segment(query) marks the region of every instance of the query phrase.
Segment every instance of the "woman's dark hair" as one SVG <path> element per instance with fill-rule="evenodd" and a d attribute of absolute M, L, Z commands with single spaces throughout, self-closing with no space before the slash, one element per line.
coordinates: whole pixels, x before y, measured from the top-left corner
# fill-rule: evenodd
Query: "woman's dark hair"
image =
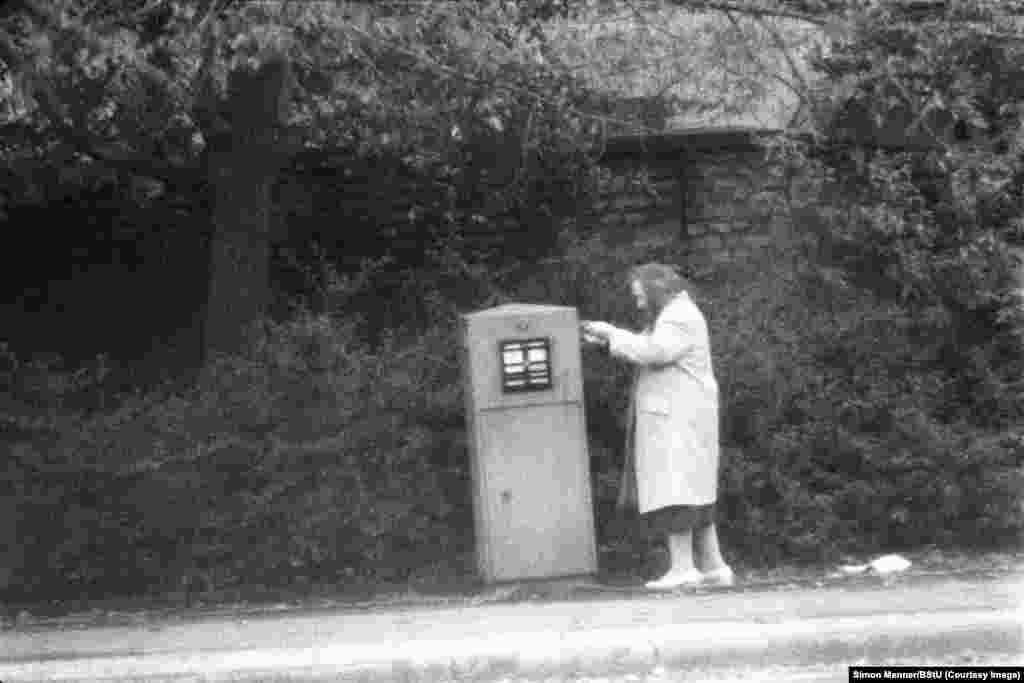
<path fill-rule="evenodd" d="M 688 293 L 693 298 L 696 294 L 695 286 L 690 281 L 679 274 L 673 267 L 657 263 L 648 263 L 632 268 L 629 272 L 629 282 L 638 281 L 646 295 L 648 304 L 644 321 L 645 325 L 653 322 L 669 302 L 683 292 Z"/>

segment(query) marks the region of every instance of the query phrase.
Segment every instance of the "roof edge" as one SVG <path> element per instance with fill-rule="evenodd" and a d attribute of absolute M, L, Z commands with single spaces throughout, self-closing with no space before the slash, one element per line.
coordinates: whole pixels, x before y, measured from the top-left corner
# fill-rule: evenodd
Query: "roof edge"
<path fill-rule="evenodd" d="M 781 134 L 783 130 L 778 128 L 743 126 L 725 126 L 721 127 L 704 127 L 670 130 L 659 133 L 631 134 L 614 136 L 607 140 L 604 153 L 601 158 L 602 162 L 611 161 L 633 157 L 655 157 L 686 152 L 731 151 L 753 150 L 761 147 L 757 138 Z"/>

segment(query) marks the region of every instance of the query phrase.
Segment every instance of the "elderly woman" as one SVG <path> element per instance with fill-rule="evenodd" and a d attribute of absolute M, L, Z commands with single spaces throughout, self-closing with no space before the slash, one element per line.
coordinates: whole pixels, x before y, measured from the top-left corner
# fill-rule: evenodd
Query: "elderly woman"
<path fill-rule="evenodd" d="M 636 365 L 630 408 L 625 467 L 619 504 L 637 508 L 653 531 L 666 535 L 672 565 L 664 576 L 645 585 L 651 589 L 666 589 L 703 584 L 731 585 L 734 579 L 732 570 L 722 558 L 713 517 L 719 465 L 718 420 L 718 388 L 712 367 L 707 322 L 691 297 L 692 286 L 669 266 L 651 263 L 633 269 L 629 278 L 634 298 L 647 326 L 639 335 L 604 322 L 584 322 L 583 329 L 584 341 L 605 347 L 611 355 Z M 696 566 L 692 546 L 697 545 Z"/>

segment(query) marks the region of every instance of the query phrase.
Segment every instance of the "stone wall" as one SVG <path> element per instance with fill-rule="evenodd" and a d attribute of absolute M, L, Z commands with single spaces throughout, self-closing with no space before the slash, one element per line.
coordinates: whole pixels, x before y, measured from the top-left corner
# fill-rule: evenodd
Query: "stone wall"
<path fill-rule="evenodd" d="M 345 272 L 358 269 L 362 261 L 388 254 L 400 265 L 416 267 L 423 264 L 425 248 L 437 238 L 433 227 L 441 223 L 443 214 L 455 204 L 465 211 L 480 212 L 458 226 L 461 237 L 477 250 L 528 256 L 534 249 L 557 241 L 542 217 L 531 217 L 517 207 L 506 207 L 498 200 L 508 190 L 499 182 L 470 186 L 474 194 L 459 195 L 466 189 L 446 180 L 418 177 L 395 161 L 357 161 L 340 158 L 331 165 L 293 168 L 283 175 L 277 189 L 280 225 L 288 227 L 278 235 L 298 244 L 316 242 L 334 249 L 334 255 Z"/>
<path fill-rule="evenodd" d="M 697 154 L 688 158 L 683 186 L 685 196 L 682 220 L 685 226 L 685 238 L 689 253 L 697 261 L 719 263 L 747 258 L 762 250 L 784 246 L 790 235 L 790 223 L 785 212 L 784 181 L 781 169 L 767 161 L 762 149 Z"/>
<path fill-rule="evenodd" d="M 636 138 L 626 144 L 611 142 L 598 173 L 596 196 L 590 204 L 577 208 L 576 227 L 583 232 L 599 230 L 614 243 L 637 245 L 656 254 L 666 248 L 687 253 L 688 265 L 699 268 L 735 261 L 784 242 L 789 232 L 781 201 L 782 180 L 780 171 L 767 162 L 764 149 L 747 133 L 714 131 Z M 345 243 L 338 256 L 355 268 L 363 258 L 386 252 L 409 265 L 417 263 L 430 236 L 414 215 L 413 207 L 444 206 L 450 187 L 439 184 L 425 185 L 396 168 L 380 164 L 357 167 L 347 164 L 343 167 L 297 172 L 280 186 L 281 204 L 290 208 L 281 219 L 295 239 Z M 511 246 L 543 241 L 545 226 L 513 212 L 466 226 L 464 236 L 479 248 L 494 246 L 507 252 Z"/>
<path fill-rule="evenodd" d="M 600 168 L 596 200 L 584 210 L 584 226 L 601 231 L 615 243 L 639 243 L 657 246 L 684 238 L 681 219 L 683 208 L 679 170 L 668 165 L 650 165 L 628 162 Z"/>
<path fill-rule="evenodd" d="M 745 138 L 721 140 L 673 140 L 660 147 L 656 139 L 643 149 L 623 150 L 604 162 L 597 201 L 586 210 L 584 221 L 588 226 L 602 230 L 613 242 L 630 243 L 656 251 L 666 247 L 686 253 L 690 266 L 701 268 L 748 258 L 760 251 L 786 245 L 792 233 L 785 209 L 785 180 L 781 169 L 767 160 L 764 149 Z"/>

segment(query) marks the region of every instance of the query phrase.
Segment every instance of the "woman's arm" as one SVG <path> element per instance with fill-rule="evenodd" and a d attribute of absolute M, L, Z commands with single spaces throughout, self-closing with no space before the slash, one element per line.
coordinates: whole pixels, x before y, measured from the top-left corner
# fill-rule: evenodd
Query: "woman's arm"
<path fill-rule="evenodd" d="M 660 320 L 651 334 L 636 334 L 620 328 L 613 327 L 607 330 L 607 337 L 609 344 L 609 351 L 612 355 L 639 365 L 667 365 L 675 362 L 696 347 L 695 339 L 688 325 L 679 320 Z"/>
<path fill-rule="evenodd" d="M 677 300 L 667 306 L 658 317 L 652 332 L 637 334 L 604 322 L 588 321 L 583 323 L 584 333 L 607 340 L 609 354 L 639 365 L 666 365 L 674 363 L 689 355 L 701 352 L 707 345 L 707 331 L 703 316 L 690 300 Z"/>

